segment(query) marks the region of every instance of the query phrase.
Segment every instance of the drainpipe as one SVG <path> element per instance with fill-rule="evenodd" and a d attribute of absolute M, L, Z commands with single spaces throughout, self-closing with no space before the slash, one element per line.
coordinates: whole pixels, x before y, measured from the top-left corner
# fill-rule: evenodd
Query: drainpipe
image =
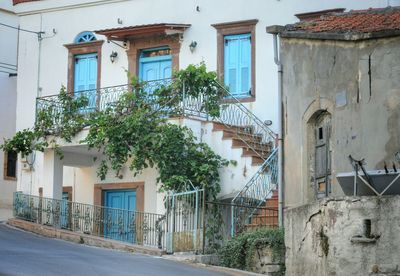
<path fill-rule="evenodd" d="M 278 157 L 278 211 L 279 227 L 282 228 L 284 227 L 283 212 L 284 192 L 283 173 L 283 133 L 282 116 L 283 118 L 282 109 L 282 76 L 283 72 L 280 58 L 280 54 L 278 50 L 278 37 L 279 33 L 283 30 L 283 26 L 267 26 L 267 33 L 273 34 L 274 54 L 274 61 L 277 66 L 278 78 L 278 131 L 277 135 Z"/>

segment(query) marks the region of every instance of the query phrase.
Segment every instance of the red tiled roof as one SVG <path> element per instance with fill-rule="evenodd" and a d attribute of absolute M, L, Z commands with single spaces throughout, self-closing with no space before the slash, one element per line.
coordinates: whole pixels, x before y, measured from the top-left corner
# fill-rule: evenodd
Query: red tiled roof
<path fill-rule="evenodd" d="M 110 40 L 125 40 L 136 36 L 145 35 L 164 34 L 181 33 L 191 26 L 190 24 L 184 24 L 162 23 L 155 24 L 150 24 L 131 26 L 126 27 L 114 28 L 99 30 L 94 31 L 95 33 L 100 34 L 106 36 Z"/>
<path fill-rule="evenodd" d="M 382 9 L 373 9 L 353 11 L 342 13 L 333 13 L 321 16 L 320 18 L 305 22 L 301 22 L 291 25 L 286 26 L 285 31 L 290 32 L 297 31 L 297 32 L 320 33 L 324 32 L 327 33 L 370 33 L 386 31 L 400 30 L 400 8 L 395 8 L 389 7 Z"/>

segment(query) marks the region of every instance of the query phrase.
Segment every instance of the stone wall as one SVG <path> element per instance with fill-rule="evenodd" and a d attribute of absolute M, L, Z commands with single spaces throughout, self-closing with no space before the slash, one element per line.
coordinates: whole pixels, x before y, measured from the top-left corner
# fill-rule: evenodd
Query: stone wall
<path fill-rule="evenodd" d="M 316 275 L 320 276 L 333 275 L 400 275 L 400 196 L 384 196 L 382 197 L 349 197 L 325 199 L 319 202 L 287 210 L 285 216 L 286 269 L 286 275 Z M 368 226 L 370 220 L 370 232 Z"/>
<path fill-rule="evenodd" d="M 351 154 L 356 159 L 365 158 L 367 170 L 382 170 L 385 162 L 391 167 L 395 160 L 394 155 L 400 148 L 400 77 L 400 37 L 354 42 L 345 42 L 281 38 L 281 53 L 283 65 L 284 139 L 284 165 L 285 205 L 293 208 L 316 200 L 313 166 L 315 162 L 313 151 L 316 146 L 312 142 L 316 132 L 309 126 L 314 126 L 315 117 L 322 111 L 329 113 L 331 120 L 330 142 L 331 166 L 331 183 L 330 196 L 344 196 L 343 192 L 336 178 L 336 174 L 354 171 L 347 157 Z"/>

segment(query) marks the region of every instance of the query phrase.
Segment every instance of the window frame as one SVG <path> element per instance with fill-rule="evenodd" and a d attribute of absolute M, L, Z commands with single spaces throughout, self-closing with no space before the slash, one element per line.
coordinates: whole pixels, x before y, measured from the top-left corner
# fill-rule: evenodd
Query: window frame
<path fill-rule="evenodd" d="M 250 34 L 251 44 L 251 84 L 251 91 L 248 97 L 241 97 L 237 99 L 241 102 L 254 102 L 256 97 L 256 57 L 255 59 L 256 52 L 256 48 L 255 27 L 258 22 L 258 19 L 254 19 L 250 20 L 229 22 L 214 24 L 210 25 L 217 30 L 217 74 L 219 79 L 224 83 L 224 77 L 225 45 L 224 40 L 225 36 L 233 35 L 246 34 Z M 233 100 L 228 98 L 224 102 L 230 102 Z"/>
<path fill-rule="evenodd" d="M 101 85 L 101 73 L 102 45 L 104 42 L 104 40 L 97 40 L 93 41 L 80 43 L 67 44 L 63 46 L 68 49 L 68 61 L 67 90 L 69 94 L 74 95 L 74 86 L 75 64 L 75 56 L 77 55 L 95 53 L 97 54 L 97 84 L 96 82 L 97 89 L 101 88 L 100 83 Z"/>
<path fill-rule="evenodd" d="M 16 181 L 17 179 L 18 168 L 17 167 L 18 160 L 18 156 L 16 153 L 15 166 L 15 177 L 9 176 L 7 175 L 8 165 L 8 156 L 9 152 L 5 151 L 3 157 L 4 155 L 3 175 L 3 179 L 5 180 L 9 180 Z"/>

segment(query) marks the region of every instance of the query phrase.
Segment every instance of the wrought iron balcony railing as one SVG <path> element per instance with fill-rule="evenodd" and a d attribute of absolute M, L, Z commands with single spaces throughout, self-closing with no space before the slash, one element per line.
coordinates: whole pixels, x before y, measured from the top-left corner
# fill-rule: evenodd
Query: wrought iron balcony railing
<path fill-rule="evenodd" d="M 13 207 L 14 217 L 20 219 L 65 230 L 117 240 L 130 243 L 165 249 L 165 234 L 166 228 L 165 215 L 145 212 L 133 211 L 79 203 L 29 195 L 16 192 L 14 195 Z"/>
<path fill-rule="evenodd" d="M 261 158 L 265 160 L 270 152 L 275 146 L 276 135 L 259 119 L 237 99 L 228 92 L 224 87 L 217 84 L 224 92 L 229 99 L 229 104 L 224 102 L 225 99 L 221 99 L 220 111 L 220 115 L 216 117 L 210 116 L 207 111 L 207 107 L 208 96 L 204 93 L 195 93 L 199 96 L 191 96 L 187 91 L 193 88 L 183 86 L 177 91 L 170 91 L 171 95 L 158 95 L 155 91 L 161 87 L 169 85 L 172 81 L 171 79 L 166 79 L 146 82 L 140 89 L 142 93 L 146 93 L 145 99 L 152 104 L 154 110 L 162 110 L 169 116 L 174 116 L 179 115 L 189 117 L 193 117 L 216 121 L 225 125 L 228 129 L 232 131 L 232 135 L 236 136 L 251 149 Z M 137 91 L 137 87 L 127 84 L 123 85 L 108 87 L 92 90 L 76 92 L 72 96 L 76 98 L 82 97 L 86 98 L 88 102 L 86 106 L 78 111 L 80 114 L 87 115 L 95 111 L 101 111 L 113 106 L 123 94 L 131 92 Z M 42 110 L 50 110 L 52 115 L 53 125 L 55 127 L 59 124 L 61 119 L 63 108 L 58 95 L 54 95 L 37 98 L 36 106 L 36 116 Z M 163 106 L 159 103 L 162 102 Z"/>

